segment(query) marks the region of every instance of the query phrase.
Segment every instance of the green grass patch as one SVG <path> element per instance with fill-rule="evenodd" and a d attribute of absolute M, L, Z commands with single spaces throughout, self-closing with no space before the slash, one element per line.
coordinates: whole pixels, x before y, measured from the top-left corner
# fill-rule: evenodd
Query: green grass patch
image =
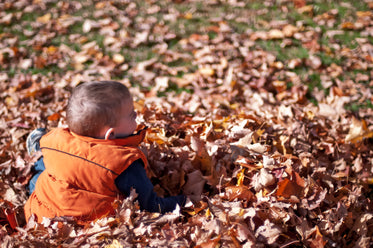
<path fill-rule="evenodd" d="M 178 67 L 183 66 L 188 67 L 192 65 L 190 61 L 186 61 L 186 60 L 181 58 L 172 61 L 166 64 L 170 67 Z"/>
<path fill-rule="evenodd" d="M 33 75 L 39 74 L 47 76 L 50 74 L 58 74 L 60 75 L 66 72 L 66 71 L 70 71 L 74 70 L 73 66 L 69 64 L 66 67 L 62 68 L 58 67 L 58 65 L 54 64 L 50 64 L 52 65 L 48 65 L 42 68 L 30 68 L 26 70 L 22 69 L 21 68 L 21 72 L 25 74 L 29 73 Z"/>
<path fill-rule="evenodd" d="M 281 47 L 282 40 L 258 40 L 257 43 L 262 49 L 266 51 L 273 52 L 278 60 L 284 62 L 288 61 L 288 60 L 297 58 L 304 59 L 308 58 L 309 54 L 307 49 L 301 46 L 300 42 L 294 39 L 293 40 L 293 45 L 285 47 Z"/>
<path fill-rule="evenodd" d="M 54 46 L 58 47 L 62 45 L 63 44 L 70 48 L 71 49 L 77 52 L 80 52 L 81 50 L 81 45 L 77 43 L 73 43 L 69 41 L 68 40 L 66 36 L 57 36 L 51 40 L 51 45 Z"/>
<path fill-rule="evenodd" d="M 23 12 L 20 20 L 22 22 L 32 22 L 36 21 L 37 17 L 41 16 L 40 15 L 40 13 L 36 12 Z"/>
<path fill-rule="evenodd" d="M 280 51 L 277 57 L 280 61 L 285 61 L 291 59 L 297 58 L 301 59 L 305 59 L 309 57 L 309 55 L 308 50 L 302 47 L 296 47 L 292 46 L 287 49 L 284 49 Z"/>
<path fill-rule="evenodd" d="M 317 56 L 321 59 L 323 67 L 324 66 L 329 66 L 334 63 L 338 65 L 340 65 L 342 64 L 342 60 L 339 58 L 329 55 L 325 53 L 321 52 L 322 53 L 316 53 Z"/>
<path fill-rule="evenodd" d="M 208 34 L 209 39 L 211 40 L 217 37 L 218 34 L 215 32 L 209 31 Z"/>
<path fill-rule="evenodd" d="M 76 22 L 70 26 L 69 26 L 68 30 L 69 28 L 69 33 L 72 34 L 83 34 L 83 22 Z"/>
<path fill-rule="evenodd" d="M 319 90 L 323 89 L 323 87 L 321 83 L 321 78 L 319 74 L 315 73 L 311 74 L 308 77 L 307 84 L 308 82 L 308 87 L 310 91 L 313 91 L 316 86 Z"/>
<path fill-rule="evenodd" d="M 364 109 L 370 108 L 368 109 L 373 109 L 373 105 L 371 101 L 367 99 L 365 102 L 361 103 L 355 102 L 349 103 L 345 105 L 345 109 L 352 112 L 357 112 L 360 110 L 358 109 L 366 108 Z"/>
<path fill-rule="evenodd" d="M 188 92 L 186 93 L 192 94 L 193 92 L 193 90 L 188 88 L 183 88 L 179 87 L 176 83 L 170 82 L 168 87 L 165 91 L 161 92 L 158 92 L 157 95 L 159 97 L 163 97 L 167 96 L 167 93 L 172 92 L 176 92 L 174 93 L 179 94 L 183 92 Z"/>
<path fill-rule="evenodd" d="M 150 47 L 145 44 L 146 45 L 141 45 L 137 47 L 133 48 L 127 47 L 123 47 L 123 48 L 120 52 L 124 57 L 126 62 L 128 62 L 131 64 L 133 64 L 151 59 L 156 57 L 159 56 L 157 53 L 153 52 L 153 47 L 150 46 Z M 105 53 L 109 55 L 109 52 Z"/>
<path fill-rule="evenodd" d="M 173 39 L 169 39 L 171 40 L 166 41 L 168 46 L 168 49 L 171 49 L 178 45 L 179 39 L 175 38 Z"/>
<path fill-rule="evenodd" d="M 178 37 L 187 37 L 193 34 L 202 34 L 206 33 L 206 28 L 210 26 L 211 26 L 211 24 L 207 19 L 200 17 L 194 17 L 191 19 L 183 19 L 179 20 L 176 22 L 169 23 L 169 27 L 171 32 L 175 33 Z"/>

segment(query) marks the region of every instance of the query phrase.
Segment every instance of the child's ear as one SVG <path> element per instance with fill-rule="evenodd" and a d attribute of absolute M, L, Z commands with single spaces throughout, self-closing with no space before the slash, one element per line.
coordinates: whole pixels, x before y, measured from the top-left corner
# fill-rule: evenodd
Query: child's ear
<path fill-rule="evenodd" d="M 112 128 L 110 128 L 106 131 L 105 136 L 105 140 L 113 139 L 115 137 L 114 133 L 114 129 Z"/>

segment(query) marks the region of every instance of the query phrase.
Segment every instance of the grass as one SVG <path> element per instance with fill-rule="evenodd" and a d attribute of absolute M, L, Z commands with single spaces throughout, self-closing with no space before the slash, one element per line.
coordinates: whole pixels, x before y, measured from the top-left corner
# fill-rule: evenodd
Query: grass
<path fill-rule="evenodd" d="M 270 23 L 285 22 L 296 26 L 302 24 L 304 31 L 320 29 L 315 38 L 322 48 L 313 54 L 321 58 L 323 69 L 334 63 L 343 67 L 345 58 L 341 57 L 331 44 L 338 44 L 342 47 L 357 49 L 356 39 L 361 37 L 360 30 L 344 30 L 343 34 L 326 37 L 326 31 L 341 29 L 341 25 L 346 22 L 354 23 L 357 19 L 357 11 L 369 11 L 368 5 L 362 1 L 342 0 L 334 1 L 314 0 L 306 3 L 313 6 L 311 12 L 302 12 L 297 9 L 292 1 L 276 1 L 276 5 L 271 5 L 266 1 L 252 0 L 243 2 L 244 6 L 233 6 L 229 1 L 211 2 L 198 1 L 188 2 L 156 1 L 159 10 L 151 12 L 154 2 L 136 0 L 131 3 L 136 5 L 129 8 L 131 4 L 113 1 L 111 4 L 121 10 L 125 10 L 124 15 L 132 19 L 131 23 L 122 23 L 121 19 L 110 11 L 98 17 L 92 14 L 107 3 L 99 3 L 91 4 L 87 1 L 78 1 L 83 7 L 79 9 L 71 8 L 66 9 L 66 14 L 77 17 L 82 17 L 82 19 L 69 26 L 68 34 L 59 33 L 44 43 L 58 47 L 63 44 L 75 51 L 80 52 L 84 44 L 71 40 L 71 34 L 86 36 L 87 42 L 96 41 L 100 51 L 109 57 L 118 52 L 124 55 L 126 63 L 131 67 L 142 61 L 156 58 L 162 63 L 173 68 L 186 67 L 189 73 L 197 70 L 197 66 L 187 59 L 166 60 L 165 56 L 156 53 L 153 49 L 158 40 L 163 40 L 162 34 L 151 33 L 152 38 L 136 47 L 126 44 L 121 47 L 119 51 L 114 51 L 104 45 L 105 35 L 94 29 L 87 33 L 83 33 L 83 22 L 88 19 L 98 21 L 110 16 L 132 37 L 147 25 L 150 25 L 150 32 L 152 32 L 152 25 L 160 25 L 166 27 L 169 33 L 175 34 L 174 38 L 164 39 L 170 51 L 187 54 L 193 57 L 193 50 L 187 50 L 179 44 L 180 40 L 188 38 L 193 34 L 208 35 L 210 41 L 218 37 L 217 31 L 212 31 L 210 27 L 218 27 L 222 20 L 237 34 L 244 34 L 249 30 L 255 31 L 260 30 L 269 31 L 271 28 Z M 41 9 L 30 12 L 19 14 L 23 10 L 12 7 L 5 12 L 17 14 L 19 21 L 6 25 L 0 25 L 0 33 L 17 37 L 19 46 L 26 48 L 30 56 L 40 55 L 42 51 L 27 46 L 26 42 L 33 38 L 25 35 L 24 30 L 33 31 L 38 34 L 44 28 L 43 24 L 35 29 L 34 23 L 38 18 L 49 12 Z M 275 55 L 277 61 L 281 61 L 286 65 L 289 60 L 297 58 L 304 60 L 309 58 L 310 52 L 299 39 L 291 38 L 291 44 L 286 46 L 282 45 L 283 40 L 256 40 L 256 46 Z M 40 74 L 47 75 L 49 71 L 62 74 L 69 70 L 74 70 L 73 65 L 63 69 L 53 64 L 43 68 L 22 70 L 13 66 L 0 68 L 0 71 L 7 71 L 11 76 L 20 73 Z M 308 87 L 310 92 L 316 88 L 323 90 L 320 80 L 320 74 L 316 71 L 309 72 L 306 66 L 302 64 L 301 68 L 287 69 L 297 73 Z M 320 24 L 315 17 L 320 17 L 329 15 L 334 21 L 330 24 Z M 361 107 L 371 107 L 372 102 L 352 104 L 350 109 L 357 109 Z M 50 10 L 58 5 L 58 1 L 48 1 L 46 10 Z M 116 72 L 111 73 L 117 78 L 126 77 L 126 72 Z M 185 72 L 177 69 L 177 75 L 168 75 L 171 76 L 182 77 Z M 344 79 L 354 77 L 353 73 L 345 72 Z M 168 91 L 181 92 L 177 87 L 171 86 Z M 3 53 L 4 59 L 10 59 L 8 54 Z M 373 43 L 373 37 L 364 37 Z M 85 67 L 89 67 L 91 62 L 86 62 Z M 164 18 L 168 16 L 177 16 L 177 18 Z M 6 39 L 0 35 L 0 41 Z M 156 21 L 148 21 L 156 17 Z M 311 93 L 309 99 L 314 100 Z M 52 19 L 56 16 L 52 13 Z M 96 6 L 102 4 L 100 8 Z"/>
<path fill-rule="evenodd" d="M 349 103 L 345 106 L 346 110 L 354 112 L 358 112 L 360 108 L 369 109 L 367 108 L 372 109 L 373 109 L 373 102 L 372 104 L 371 100 L 366 100 L 366 101 L 362 103 L 352 102 L 354 103 Z"/>
<path fill-rule="evenodd" d="M 315 54 L 321 59 L 323 67 L 324 66 L 329 66 L 334 63 L 335 64 L 340 65 L 342 64 L 342 60 L 333 56 L 327 54 L 327 53 L 320 52 Z"/>
<path fill-rule="evenodd" d="M 301 45 L 297 40 L 293 39 L 292 42 L 294 44 L 285 48 L 281 46 L 282 40 L 267 40 L 269 41 L 261 40 L 256 43 L 264 50 L 273 52 L 276 56 L 277 60 L 280 61 L 285 62 L 291 59 L 299 58 L 300 59 L 305 59 L 309 57 L 309 55 L 308 50 Z"/>
<path fill-rule="evenodd" d="M 159 97 L 163 97 L 167 96 L 168 93 L 173 92 L 177 94 L 179 94 L 183 92 L 188 92 L 186 93 L 192 94 L 193 92 L 193 90 L 185 88 L 182 88 L 180 87 L 176 84 L 172 82 L 169 82 L 168 88 L 163 92 L 157 92 L 157 96 Z"/>

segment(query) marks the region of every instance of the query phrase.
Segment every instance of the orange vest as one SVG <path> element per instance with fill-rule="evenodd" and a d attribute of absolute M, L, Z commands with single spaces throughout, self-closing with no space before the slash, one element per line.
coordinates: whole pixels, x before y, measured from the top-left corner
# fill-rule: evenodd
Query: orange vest
<path fill-rule="evenodd" d="M 112 214 L 114 210 L 112 204 L 118 197 L 120 193 L 115 184 L 115 179 L 130 165 L 135 161 L 139 159 L 143 161 L 145 166 L 147 166 L 147 160 L 145 156 L 138 146 L 145 137 L 146 130 L 142 129 L 136 134 L 123 139 L 115 139 L 111 140 L 97 139 L 77 135 L 66 129 L 57 128 L 42 137 L 40 144 L 46 169 L 39 177 L 36 184 L 35 189 L 26 203 L 25 208 L 25 216 L 27 221 L 32 214 L 35 214 L 39 223 L 42 221 L 43 217 L 70 216 L 76 217 L 78 221 L 83 224 L 104 216 L 108 214 Z"/>

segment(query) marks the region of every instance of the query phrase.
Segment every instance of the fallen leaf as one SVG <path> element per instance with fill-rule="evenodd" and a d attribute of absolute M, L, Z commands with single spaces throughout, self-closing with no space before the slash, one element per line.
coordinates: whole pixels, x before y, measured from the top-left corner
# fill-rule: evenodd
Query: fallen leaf
<path fill-rule="evenodd" d="M 281 30 L 277 29 L 273 29 L 269 31 L 268 36 L 269 39 L 283 39 L 285 36 L 283 32 Z"/>
<path fill-rule="evenodd" d="M 266 240 L 269 245 L 274 244 L 280 235 L 281 234 L 281 230 L 279 227 L 272 223 L 267 219 L 263 222 L 265 223 L 257 229 L 255 233 L 255 235 L 258 239 L 259 236 L 263 236 Z"/>
<path fill-rule="evenodd" d="M 250 191 L 248 187 L 244 186 L 229 186 L 225 187 L 225 194 L 222 196 L 225 198 L 229 201 L 238 200 L 243 200 L 250 201 L 254 196 L 254 194 Z"/>
<path fill-rule="evenodd" d="M 37 18 L 37 22 L 43 23 L 44 24 L 48 23 L 51 19 L 52 16 L 51 13 L 48 13 L 44 15 Z"/>
<path fill-rule="evenodd" d="M 270 186 L 274 184 L 275 184 L 276 180 L 275 176 L 268 172 L 268 170 L 264 168 L 262 168 L 261 170 L 260 168 L 259 174 L 255 174 L 253 178 L 252 179 L 251 185 L 254 187 L 257 192 L 263 188 L 264 187 Z"/>
<path fill-rule="evenodd" d="M 200 75 L 207 76 L 213 76 L 215 74 L 215 70 L 211 68 L 206 67 L 202 67 L 201 69 L 200 67 L 198 71 L 202 74 Z"/>
<path fill-rule="evenodd" d="M 303 190 L 305 186 L 305 182 L 299 175 L 299 174 L 294 171 L 293 170 L 293 175 L 292 179 L 285 178 L 281 181 L 278 184 L 278 188 L 275 195 L 280 196 L 285 198 L 289 198 L 295 195 L 298 199 L 299 198 L 303 197 Z"/>
<path fill-rule="evenodd" d="M 52 115 L 48 116 L 47 120 L 48 119 L 50 121 L 55 121 L 59 120 L 60 116 L 60 114 L 58 113 L 53 113 Z"/>
<path fill-rule="evenodd" d="M 360 142 L 364 139 L 373 137 L 373 131 L 368 130 L 367 127 L 365 120 L 361 120 L 361 121 L 355 118 L 353 118 L 351 123 L 350 126 L 349 132 L 346 137 L 345 140 L 347 142 L 355 143 Z"/>
<path fill-rule="evenodd" d="M 185 195 L 190 196 L 195 196 L 198 198 L 200 198 L 202 196 L 203 188 L 205 184 L 206 180 L 204 179 L 202 173 L 198 170 L 196 170 L 192 172 L 188 174 L 187 173 L 187 178 L 186 183 L 183 187 L 183 191 Z"/>
<path fill-rule="evenodd" d="M 120 54 L 114 54 L 113 57 L 113 61 L 117 64 L 122 64 L 125 60 L 124 56 Z"/>

